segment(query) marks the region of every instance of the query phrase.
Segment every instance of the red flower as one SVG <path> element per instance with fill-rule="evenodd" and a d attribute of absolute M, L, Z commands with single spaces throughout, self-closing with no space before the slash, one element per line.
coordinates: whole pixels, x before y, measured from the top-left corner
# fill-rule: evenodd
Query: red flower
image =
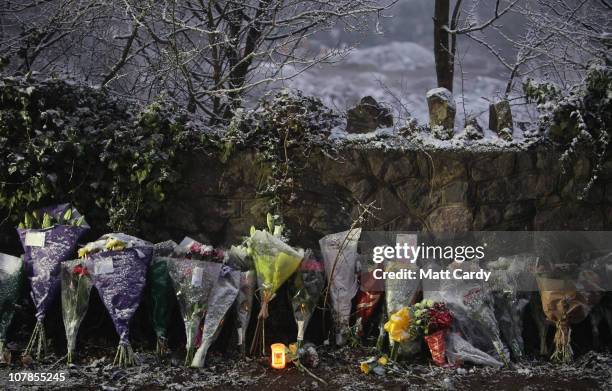
<path fill-rule="evenodd" d="M 80 265 L 78 265 L 74 267 L 73 272 L 74 273 L 80 276 L 90 275 L 89 274 L 87 267 Z"/>
<path fill-rule="evenodd" d="M 219 260 L 223 260 L 224 258 L 224 253 L 223 249 L 218 248 L 218 249 L 213 250 L 215 251 L 215 255 Z"/>
<path fill-rule="evenodd" d="M 436 303 L 428 310 L 429 324 L 429 335 L 437 331 L 445 330 L 451 327 L 453 317 L 452 315 L 444 303 Z"/>

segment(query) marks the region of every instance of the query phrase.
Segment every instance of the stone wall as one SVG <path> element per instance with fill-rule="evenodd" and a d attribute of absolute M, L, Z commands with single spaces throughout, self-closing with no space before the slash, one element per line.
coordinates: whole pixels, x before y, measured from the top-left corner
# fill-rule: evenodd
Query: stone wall
<path fill-rule="evenodd" d="M 377 209 L 365 228 L 380 230 L 420 230 L 439 231 L 494 230 L 606 230 L 612 229 L 612 162 L 608 162 L 602 175 L 585 200 L 579 200 L 578 195 L 588 180 L 590 173 L 589 160 L 578 159 L 571 172 L 562 173 L 559 164 L 559 154 L 551 147 L 539 146 L 527 151 L 516 150 L 482 151 L 391 148 L 380 146 L 367 148 L 346 146 L 341 148 L 338 160 L 316 151 L 303 158 L 303 174 L 294 180 L 295 195 L 283 201 L 283 216 L 292 238 L 303 246 L 316 247 L 318 239 L 329 233 L 347 229 L 358 212 L 358 204 L 374 203 Z M 252 224 L 263 226 L 269 206 L 269 199 L 257 195 L 270 172 L 269 163 L 262 163 L 255 150 L 243 149 L 234 152 L 225 164 L 213 156 L 195 155 L 190 157 L 192 170 L 187 177 L 186 188 L 172 202 L 161 226 L 168 230 L 157 234 L 178 238 L 185 234 L 226 244 L 234 242 L 247 233 Z"/>

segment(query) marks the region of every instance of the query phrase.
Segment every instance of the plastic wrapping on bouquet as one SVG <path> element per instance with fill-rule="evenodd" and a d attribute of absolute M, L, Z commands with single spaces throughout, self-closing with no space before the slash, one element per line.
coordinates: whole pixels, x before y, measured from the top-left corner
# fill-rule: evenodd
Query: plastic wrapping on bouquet
<path fill-rule="evenodd" d="M 13 318 L 15 310 L 15 304 L 17 301 L 20 291 L 22 279 L 23 262 L 21 258 L 5 254 L 0 253 L 0 356 L 2 353 L 2 343 L 5 339 L 7 330 Z"/>
<path fill-rule="evenodd" d="M 253 302 L 257 281 L 255 270 L 249 270 L 240 272 L 240 287 L 237 298 L 236 307 L 236 312 L 239 324 L 238 329 L 238 345 L 243 348 L 245 347 L 246 335 L 252 312 Z"/>
<path fill-rule="evenodd" d="M 197 367 L 203 367 L 205 362 L 206 356 L 209 349 L 212 344 L 216 339 L 221 329 L 226 314 L 235 301 L 238 294 L 240 282 L 240 272 L 231 270 L 229 267 L 224 266 L 214 287 L 208 300 L 208 309 L 204 321 L 202 332 L 202 341 L 196 352 L 193 360 L 190 366 Z"/>
<path fill-rule="evenodd" d="M 60 292 L 60 262 L 73 258 L 78 241 L 89 229 L 86 225 L 78 226 L 57 225 L 46 229 L 17 229 L 21 243 L 24 249 L 25 270 L 31 285 L 31 295 L 36 307 L 36 317 L 38 321 L 42 321 L 46 313 Z M 56 214 L 70 206 L 64 205 L 43 209 L 40 213 Z"/>
<path fill-rule="evenodd" d="M 144 291 L 146 280 L 147 269 L 151 259 L 153 247 L 134 247 L 119 251 L 113 251 L 98 253 L 91 256 L 89 261 L 93 267 L 93 282 L 114 324 L 120 339 L 120 345 L 129 345 L 129 322 L 140 304 Z"/>
<path fill-rule="evenodd" d="M 332 307 L 332 314 L 334 321 L 334 326 L 336 333 L 336 345 L 342 345 L 347 341 L 343 335 L 349 331 L 349 321 L 353 298 L 357 292 L 358 286 L 356 271 L 357 250 L 358 242 L 361 232 L 361 228 L 351 230 L 325 236 L 319 242 L 324 262 L 325 271 L 328 279 L 331 281 L 330 288 L 330 296 Z"/>

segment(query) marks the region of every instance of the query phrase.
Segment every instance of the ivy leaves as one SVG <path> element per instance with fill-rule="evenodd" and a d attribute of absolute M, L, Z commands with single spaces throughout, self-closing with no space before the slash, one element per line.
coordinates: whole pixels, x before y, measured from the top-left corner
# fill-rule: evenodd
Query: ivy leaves
<path fill-rule="evenodd" d="M 178 111 L 160 104 L 153 104 L 139 112 L 122 102 L 109 97 L 102 92 L 83 87 L 74 86 L 59 80 L 38 81 L 24 78 L 5 78 L 0 83 L 0 208 L 5 216 L 10 216 L 6 223 L 13 224 L 27 210 L 52 202 L 70 202 L 101 223 L 107 223 L 114 230 L 130 232 L 137 230 L 137 220 L 157 211 L 165 199 L 168 188 L 180 175 L 180 153 L 189 149 L 197 140 L 185 126 L 187 119 Z"/>
<path fill-rule="evenodd" d="M 552 140 L 565 146 L 560 160 L 563 168 L 567 169 L 572 166 L 574 161 L 578 155 L 585 155 L 593 161 L 593 167 L 588 181 L 578 196 L 582 199 L 586 197 L 597 179 L 609 155 L 612 136 L 612 69 L 609 65 L 595 64 L 590 67 L 584 80 L 567 92 L 562 91 L 559 87 L 549 83 L 536 83 L 529 80 L 522 86 L 528 102 L 535 102 L 538 106 L 540 125 L 545 129 Z"/>

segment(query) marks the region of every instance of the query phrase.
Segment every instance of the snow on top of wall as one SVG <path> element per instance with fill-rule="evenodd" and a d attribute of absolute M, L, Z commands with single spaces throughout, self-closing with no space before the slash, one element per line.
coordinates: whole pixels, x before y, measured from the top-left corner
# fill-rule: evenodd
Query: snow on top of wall
<path fill-rule="evenodd" d="M 485 129 L 483 138 L 478 140 L 471 140 L 466 137 L 465 130 L 455 131 L 454 137 L 448 140 L 442 140 L 435 138 L 430 131 L 421 131 L 413 135 L 407 136 L 400 134 L 396 128 L 382 128 L 365 134 L 348 134 L 343 127 L 335 127 L 331 132 L 328 140 L 340 147 L 357 146 L 367 149 L 396 149 L 438 151 L 463 151 L 484 152 L 525 150 L 537 144 L 542 139 L 538 137 L 526 137 L 520 129 L 515 128 L 513 134 L 513 140 L 507 141 L 501 138 L 493 130 Z"/>

